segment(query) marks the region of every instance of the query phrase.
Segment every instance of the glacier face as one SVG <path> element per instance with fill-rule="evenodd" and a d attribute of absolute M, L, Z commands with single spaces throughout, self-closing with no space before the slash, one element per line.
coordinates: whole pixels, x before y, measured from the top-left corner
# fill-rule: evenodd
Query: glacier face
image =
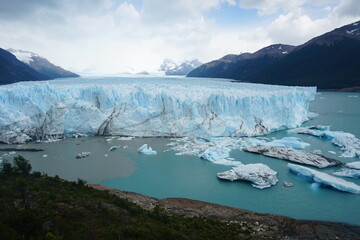
<path fill-rule="evenodd" d="M 85 78 L 54 80 L 47 82 L 24 82 L 0 87 L 0 141 L 7 143 L 22 143 L 26 141 L 38 139 L 47 139 L 53 137 L 71 136 L 75 134 L 105 135 L 148 136 L 230 136 L 234 137 L 266 134 L 273 131 L 296 127 L 307 120 L 309 101 L 313 100 L 316 92 L 316 88 L 275 86 L 255 84 L 237 83 L 208 79 L 184 78 L 137 78 L 133 77 L 119 78 Z"/>

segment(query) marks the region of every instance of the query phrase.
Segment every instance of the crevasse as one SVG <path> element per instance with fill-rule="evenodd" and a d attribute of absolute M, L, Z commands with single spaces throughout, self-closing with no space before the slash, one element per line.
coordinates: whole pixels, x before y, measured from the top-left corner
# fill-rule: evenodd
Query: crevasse
<path fill-rule="evenodd" d="M 152 136 L 198 136 L 202 137 L 217 136 L 231 136 L 235 137 L 244 136 L 262 135 L 273 131 L 296 127 L 307 120 L 309 101 L 313 100 L 316 92 L 316 88 L 273 86 L 255 84 L 233 83 L 208 79 L 128 78 L 80 78 L 75 80 L 69 79 L 46 82 L 35 82 L 19 83 L 0 87 L 0 141 L 8 143 L 21 143 L 31 140 L 65 136 L 75 134 L 105 135 Z"/>

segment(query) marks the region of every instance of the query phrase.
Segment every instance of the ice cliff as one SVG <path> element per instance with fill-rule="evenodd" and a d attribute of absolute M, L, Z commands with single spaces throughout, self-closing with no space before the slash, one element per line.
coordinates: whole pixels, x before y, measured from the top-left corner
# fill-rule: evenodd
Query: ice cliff
<path fill-rule="evenodd" d="M 314 99 L 316 88 L 273 86 L 256 84 L 238 83 L 207 79 L 146 78 L 80 78 L 59 80 L 47 82 L 35 82 L 19 83 L 0 87 L 0 141 L 7 143 L 22 143 L 27 141 L 57 137 L 70 136 L 76 134 L 105 135 L 147 136 L 230 136 L 235 137 L 267 134 L 272 131 L 296 127 L 308 119 L 308 111 L 309 101 Z"/>

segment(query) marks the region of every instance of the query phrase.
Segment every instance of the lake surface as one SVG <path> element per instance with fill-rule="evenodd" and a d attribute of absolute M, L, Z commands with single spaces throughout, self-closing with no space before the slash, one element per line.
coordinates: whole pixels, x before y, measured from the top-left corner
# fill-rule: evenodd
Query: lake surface
<path fill-rule="evenodd" d="M 234 182 L 221 181 L 215 176 L 219 172 L 230 170 L 229 166 L 217 165 L 194 156 L 179 156 L 166 145 L 172 141 L 167 138 L 136 138 L 129 141 L 121 140 L 117 137 L 87 137 L 89 138 L 68 139 L 51 143 L 31 143 L 24 145 L 13 145 L 17 147 L 40 148 L 45 152 L 24 152 L 20 154 L 30 160 L 34 170 L 44 172 L 52 176 L 57 175 L 68 180 L 84 179 L 91 183 L 98 183 L 110 187 L 139 193 L 158 198 L 175 197 L 191 198 L 254 211 L 288 216 L 299 219 L 311 219 L 343 222 L 360 225 L 360 195 L 345 193 L 330 189 L 314 187 L 311 183 L 290 173 L 286 167 L 287 162 L 237 150 L 231 151 L 230 156 L 243 163 L 263 163 L 277 171 L 279 180 L 278 184 L 270 188 L 262 190 L 253 188 L 249 183 L 240 181 Z M 352 133 L 360 138 L 360 93 L 319 93 L 310 107 L 310 111 L 318 113 L 317 117 L 308 121 L 303 125 L 330 125 L 332 130 L 340 130 Z M 329 141 L 310 136 L 291 133 L 281 131 L 266 136 L 280 138 L 287 136 L 293 136 L 301 138 L 306 142 L 312 144 L 304 150 L 309 151 L 320 149 L 324 155 L 346 162 L 360 160 L 353 158 L 340 158 L 341 151 Z M 145 143 L 149 144 L 159 154 L 150 156 L 137 153 L 137 149 Z M 75 159 L 76 155 L 82 151 L 92 152 L 88 158 Z M 294 187 L 288 188 L 283 186 L 283 181 L 289 181 L 294 183 Z M 345 178 L 346 180 L 354 182 L 360 185 L 360 179 Z M 110 147 L 120 145 L 119 150 L 109 152 Z M 340 168 L 330 168 L 322 171 L 332 173 Z M 11 158 L 16 154 L 8 156 L 3 158 Z M 336 154 L 328 153 L 333 150 Z"/>

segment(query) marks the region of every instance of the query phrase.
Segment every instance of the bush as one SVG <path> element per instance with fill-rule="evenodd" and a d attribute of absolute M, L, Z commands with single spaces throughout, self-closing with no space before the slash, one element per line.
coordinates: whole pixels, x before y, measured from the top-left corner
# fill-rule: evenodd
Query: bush
<path fill-rule="evenodd" d="M 77 180 L 77 184 L 80 185 L 85 185 L 87 182 L 88 181 L 78 178 Z"/>

